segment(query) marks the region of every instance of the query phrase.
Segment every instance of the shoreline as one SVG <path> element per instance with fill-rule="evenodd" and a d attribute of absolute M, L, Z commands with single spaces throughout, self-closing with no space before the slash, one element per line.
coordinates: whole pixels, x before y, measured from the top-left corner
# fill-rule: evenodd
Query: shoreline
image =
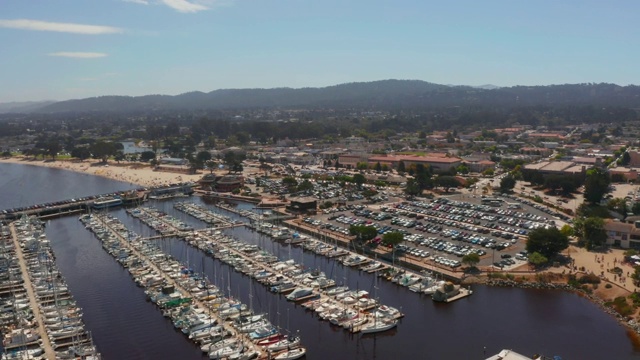
<path fill-rule="evenodd" d="M 110 162 L 105 166 L 94 160 L 90 161 L 64 160 L 48 161 L 38 160 L 22 157 L 12 157 L 10 158 L 0 158 L 0 163 L 7 163 L 54 168 L 95 176 L 99 176 L 110 179 L 145 187 L 160 186 L 178 182 L 195 181 L 199 180 L 204 174 L 197 174 L 191 175 L 157 171 L 153 170 L 148 164 L 125 162 L 118 163 Z M 468 283 L 481 284 L 498 287 L 513 287 L 535 289 L 543 289 L 568 291 L 584 297 L 600 308 L 606 313 L 616 318 L 619 323 L 633 333 L 634 341 L 640 343 L 640 322 L 636 322 L 630 315 L 626 317 L 618 313 L 611 307 L 606 305 L 607 300 L 605 294 L 600 292 L 588 293 L 582 289 L 574 287 L 566 283 L 564 270 L 562 276 L 559 272 L 551 271 L 556 275 L 561 275 L 562 282 L 539 282 L 535 278 L 518 280 L 481 277 L 473 279 L 467 278 Z M 608 253 L 606 260 L 604 254 L 595 254 L 573 247 L 571 254 L 578 264 L 582 265 L 584 272 L 598 273 L 603 268 L 605 263 L 608 267 L 620 253 Z M 629 279 L 624 279 L 622 286 L 611 281 L 608 275 L 603 280 L 619 286 L 627 292 L 632 293 L 625 284 Z M 514 272 L 513 276 L 523 275 Z M 598 261 L 592 261 L 592 255 Z"/>
<path fill-rule="evenodd" d="M 607 305 L 607 301 L 593 292 L 588 292 L 581 288 L 578 288 L 567 283 L 563 274 L 560 282 L 554 281 L 559 279 L 551 279 L 551 281 L 538 281 L 521 278 L 521 281 L 508 278 L 490 278 L 484 277 L 471 280 L 466 284 L 476 284 L 494 287 L 502 287 L 541 290 L 549 290 L 564 291 L 573 293 L 588 300 L 599 308 L 606 314 L 614 317 L 621 326 L 625 327 L 633 338 L 634 342 L 640 344 L 640 323 L 633 319 L 632 315 L 628 316 L 621 315 L 612 307 Z M 552 273 L 552 277 L 560 274 Z"/>
<path fill-rule="evenodd" d="M 125 162 L 118 163 L 114 162 L 110 162 L 105 165 L 101 165 L 99 161 L 91 160 L 81 162 L 74 160 L 62 160 L 50 161 L 36 160 L 23 157 L 13 157 L 9 158 L 1 158 L 0 163 L 7 163 L 36 166 L 61 169 L 89 175 L 99 176 L 113 180 L 130 183 L 132 185 L 147 187 L 161 186 L 179 182 L 197 181 L 205 174 L 199 173 L 192 175 L 168 172 L 156 171 L 146 164 L 139 163 Z"/>

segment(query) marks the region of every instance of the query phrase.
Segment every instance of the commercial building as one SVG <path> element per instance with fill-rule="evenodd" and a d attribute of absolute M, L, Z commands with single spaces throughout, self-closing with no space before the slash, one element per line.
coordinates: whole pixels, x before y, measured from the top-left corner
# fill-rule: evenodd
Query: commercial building
<path fill-rule="evenodd" d="M 632 223 L 615 220 L 606 220 L 604 226 L 607 236 L 606 244 L 609 245 L 623 248 L 640 249 L 640 220 L 637 220 Z"/>
<path fill-rule="evenodd" d="M 439 173 L 447 171 L 451 168 L 455 168 L 462 164 L 462 159 L 455 157 L 424 156 L 412 155 L 396 155 L 394 156 L 377 156 L 369 157 L 368 162 L 371 164 L 377 164 L 378 162 L 382 165 L 386 165 L 393 169 L 397 169 L 400 163 L 403 162 L 406 169 L 413 165 L 421 164 L 430 167 L 434 173 Z"/>

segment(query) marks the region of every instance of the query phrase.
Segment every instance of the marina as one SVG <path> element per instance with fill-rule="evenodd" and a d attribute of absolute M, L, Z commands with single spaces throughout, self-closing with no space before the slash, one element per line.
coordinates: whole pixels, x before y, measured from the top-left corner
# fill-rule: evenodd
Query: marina
<path fill-rule="evenodd" d="M 303 266 L 296 264 L 292 259 L 282 260 L 254 245 L 251 245 L 224 235 L 217 229 L 210 228 L 196 231 L 185 237 L 186 242 L 199 249 L 232 266 L 235 270 L 253 278 L 258 282 L 280 293 L 291 291 L 286 297 L 288 301 L 301 302 L 313 299 L 325 305 L 332 305 L 330 314 L 325 314 L 324 319 L 330 320 L 330 315 L 338 316 L 348 313 L 352 313 L 367 319 L 367 321 L 375 321 L 374 315 L 363 313 L 379 306 L 376 300 L 366 298 L 366 291 L 355 297 L 349 297 L 350 300 L 339 301 L 326 295 L 323 290 L 333 287 L 336 283 L 321 272 L 306 271 Z M 162 225 L 184 227 L 184 223 L 163 215 L 161 221 L 157 213 L 137 208 L 127 212 L 139 216 L 143 212 L 148 216 L 140 220 L 158 231 L 165 229 Z M 350 332 L 357 332 L 361 330 L 362 326 L 345 326 Z M 400 312 L 394 312 L 393 320 L 403 316 Z M 284 284 L 291 284 L 286 290 L 277 287 Z M 203 217 L 192 212 L 198 219 Z M 358 262 L 351 266 L 360 265 L 364 262 Z"/>
<path fill-rule="evenodd" d="M 145 241 L 128 231 L 117 219 L 105 216 L 86 215 L 80 219 L 103 241 L 103 247 L 131 272 L 138 285 L 146 288 L 145 293 L 163 310 L 163 314 L 171 318 L 175 326 L 180 328 L 184 334 L 189 336 L 212 359 L 234 356 L 239 359 L 264 358 L 270 347 L 260 348 L 252 342 L 276 334 L 275 327 L 262 320 L 259 326 L 250 327 L 253 331 L 244 330 L 262 319 L 251 320 L 254 316 L 253 312 L 244 305 L 229 298 L 224 298 L 222 292 L 205 278 L 201 278 L 192 271 L 161 252 L 155 245 Z M 236 341 L 225 340 L 227 335 Z M 239 322 L 226 322 L 240 318 Z M 265 331 L 271 328 L 275 331 Z"/>
<path fill-rule="evenodd" d="M 399 286 L 389 281 L 378 281 L 380 301 L 406 313 L 399 327 L 380 334 L 352 334 L 317 320 L 318 314 L 299 303 L 288 302 L 283 296 L 274 296 L 266 286 L 253 286 L 253 301 L 256 312 L 267 314 L 273 324 L 280 323 L 305 340 L 306 359 L 331 358 L 369 359 L 410 358 L 417 352 L 427 354 L 431 358 L 472 359 L 488 357 L 492 353 L 497 353 L 508 344 L 526 355 L 538 352 L 562 354 L 564 358 L 602 358 L 633 359 L 638 358 L 623 330 L 614 320 L 588 301 L 570 293 L 544 290 L 494 288 L 483 286 L 474 287 L 472 296 L 457 302 L 451 306 L 416 297 L 409 287 Z M 56 257 L 56 262 L 83 313 L 83 319 L 104 359 L 152 359 L 163 358 L 204 359 L 203 352 L 167 320 L 157 306 L 150 306 L 142 289 L 131 280 L 131 276 L 95 239 L 74 216 L 57 218 L 47 222 L 45 229 Z M 31 194 L 9 186 L 1 199 L 7 207 L 57 200 L 51 195 L 71 197 L 125 190 L 125 184 L 57 170 L 55 177 L 39 168 L 28 168 L 27 174 L 13 169 L 10 173 L 20 178 L 46 179 L 40 190 Z M 298 263 L 324 272 L 352 289 L 366 289 L 373 295 L 374 274 L 348 267 L 310 251 L 282 242 L 273 241 L 267 236 L 243 227 L 234 227 L 220 231 L 225 234 L 259 246 L 284 259 L 290 256 Z M 253 279 L 234 271 L 228 272 L 228 266 L 189 246 L 182 240 L 167 237 L 153 241 L 168 254 L 195 269 L 202 269 L 219 288 L 226 288 L 227 276 L 231 282 L 233 295 L 246 304 L 250 303 L 249 293 Z M 206 223 L 173 210 L 173 202 L 185 199 L 166 199 L 147 203 L 199 229 Z M 127 227 L 145 238 L 157 234 L 121 209 L 111 209 L 108 214 L 119 218 Z M 243 220 L 220 208 L 214 208 L 199 197 L 192 197 L 192 201 L 236 220 Z M 515 307 L 527 308 L 527 311 L 509 312 L 508 321 L 497 319 L 506 310 Z M 238 204 L 235 209 L 240 212 L 252 210 L 253 205 Z M 71 194 L 64 185 L 71 182 L 80 184 Z M 522 334 L 535 330 L 540 339 L 533 340 Z M 609 345 L 606 350 L 601 347 L 602 335 Z M 548 324 L 553 319 L 553 331 L 549 331 Z M 462 338 L 465 346 L 458 346 Z"/>
<path fill-rule="evenodd" d="M 49 246 L 49 242 L 43 231 L 44 224 L 38 219 L 25 217 L 11 224 L 9 228 L 15 254 L 26 294 L 26 299 L 15 293 L 12 294 L 15 314 L 14 321 L 3 325 L 3 346 L 5 353 L 2 358 L 39 359 L 74 359 L 78 357 L 85 359 L 97 360 L 102 357 L 94 345 L 90 333 L 86 330 L 82 321 L 82 312 L 73 299 L 63 278 L 59 273 L 54 262 L 55 257 Z"/>

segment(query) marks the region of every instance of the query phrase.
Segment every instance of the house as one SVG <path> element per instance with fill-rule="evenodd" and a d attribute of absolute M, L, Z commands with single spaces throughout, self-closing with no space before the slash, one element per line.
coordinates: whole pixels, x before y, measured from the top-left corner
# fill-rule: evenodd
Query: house
<path fill-rule="evenodd" d="M 164 157 L 159 159 L 159 163 L 162 164 L 178 166 L 184 166 L 188 164 L 189 162 L 188 160 L 183 158 L 178 158 Z"/>
<path fill-rule="evenodd" d="M 289 204 L 286 208 L 288 211 L 294 214 L 302 214 L 315 213 L 317 208 L 317 200 L 313 198 L 307 197 L 301 197 L 297 198 L 291 198 Z"/>
<path fill-rule="evenodd" d="M 244 187 L 244 179 L 242 176 L 234 175 L 226 175 L 222 176 L 214 174 L 205 174 L 198 182 L 199 186 L 204 190 L 208 191 L 225 192 L 231 192 L 236 189 Z"/>
<path fill-rule="evenodd" d="M 630 150 L 628 151 L 627 151 L 630 157 L 629 167 L 640 167 L 640 151 L 636 150 Z"/>
<path fill-rule="evenodd" d="M 607 236 L 606 244 L 623 248 L 640 249 L 640 220 L 637 220 L 632 223 L 617 221 L 619 220 L 606 220 L 604 226 Z"/>
<path fill-rule="evenodd" d="M 615 175 L 619 175 L 626 181 L 634 181 L 638 179 L 638 172 L 636 169 L 618 166 L 609 170 L 609 172 L 612 177 Z"/>

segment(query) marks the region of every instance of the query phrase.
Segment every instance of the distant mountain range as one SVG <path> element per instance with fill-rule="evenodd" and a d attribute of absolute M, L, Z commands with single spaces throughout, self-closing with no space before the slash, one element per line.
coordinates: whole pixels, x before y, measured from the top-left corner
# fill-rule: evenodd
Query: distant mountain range
<path fill-rule="evenodd" d="M 37 101 L 35 102 L 18 102 L 0 103 L 0 113 L 24 113 L 31 112 L 35 110 L 40 109 L 47 105 L 55 103 L 55 101 Z"/>
<path fill-rule="evenodd" d="M 350 83 L 320 88 L 227 89 L 208 92 L 191 92 L 173 96 L 164 95 L 128 96 L 105 96 L 57 102 L 0 104 L 0 112 L 14 111 L 19 112 L 57 113 L 70 112 L 146 112 L 150 111 L 270 108 L 319 108 L 385 110 L 417 110 L 434 107 L 469 106 L 511 107 L 544 105 L 548 106 L 569 105 L 617 106 L 631 108 L 640 108 L 640 86 L 621 86 L 610 84 L 572 84 L 560 85 L 499 87 L 492 85 L 483 85 L 478 87 L 442 85 L 416 80 L 383 80 L 370 82 Z"/>

